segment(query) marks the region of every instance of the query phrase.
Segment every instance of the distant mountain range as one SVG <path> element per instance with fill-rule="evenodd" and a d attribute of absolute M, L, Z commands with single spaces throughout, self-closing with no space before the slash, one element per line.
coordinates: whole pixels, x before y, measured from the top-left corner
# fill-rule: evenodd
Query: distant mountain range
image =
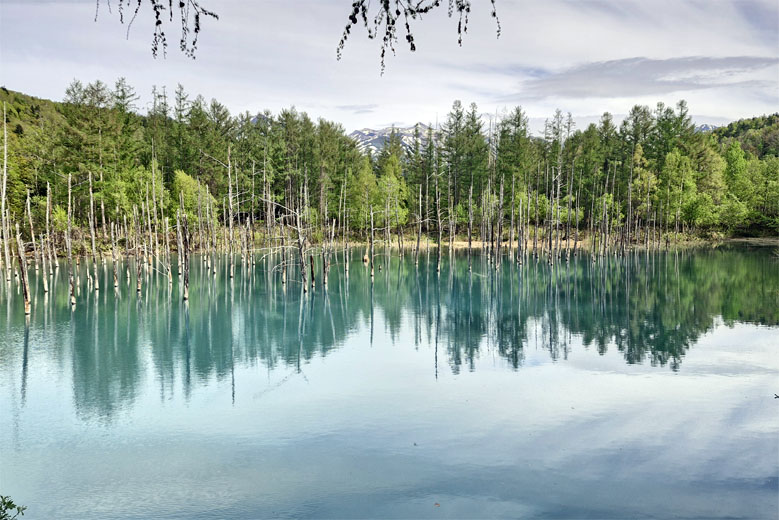
<path fill-rule="evenodd" d="M 405 149 L 409 150 L 413 148 L 414 142 L 415 125 L 408 127 L 389 127 L 381 129 L 373 129 L 367 128 L 353 131 L 348 136 L 357 142 L 357 145 L 361 152 L 365 153 L 369 151 L 373 155 L 377 155 L 388 141 L 393 130 L 398 134 Z M 422 123 L 418 123 L 420 139 L 420 147 L 424 147 L 426 143 L 426 137 L 429 126 Z M 700 124 L 695 127 L 695 132 L 711 132 L 721 126 L 710 124 Z"/>
<path fill-rule="evenodd" d="M 366 128 L 351 132 L 348 136 L 356 141 L 359 149 L 364 153 L 368 151 L 373 155 L 377 154 L 389 140 L 391 134 L 393 130 L 398 134 L 405 149 L 409 150 L 413 148 L 414 142 L 415 126 L 402 128 L 400 127 L 390 127 L 377 130 Z M 420 147 L 425 145 L 427 133 L 429 126 L 419 122 L 418 126 L 420 141 Z"/>
<path fill-rule="evenodd" d="M 702 124 L 697 126 L 696 125 L 695 131 L 698 132 L 710 132 L 715 130 L 721 126 L 717 125 L 707 124 Z"/>

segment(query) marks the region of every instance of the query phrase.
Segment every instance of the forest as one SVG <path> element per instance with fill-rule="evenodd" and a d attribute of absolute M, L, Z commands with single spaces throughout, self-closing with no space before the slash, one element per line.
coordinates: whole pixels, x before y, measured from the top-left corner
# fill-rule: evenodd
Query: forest
<path fill-rule="evenodd" d="M 378 154 L 362 153 L 340 124 L 291 109 L 232 115 L 221 102 L 190 96 L 180 84 L 171 97 L 165 88 L 154 88 L 149 109 L 142 115 L 135 89 L 122 77 L 112 87 L 100 81 L 85 84 L 74 79 L 58 103 L 4 89 L 0 90 L 5 118 L 2 199 L 4 261 L 10 270 L 17 232 L 26 252 L 49 251 L 50 262 L 63 247 L 72 254 L 100 256 L 121 247 L 128 255 L 140 246 L 160 257 L 160 240 L 170 249 L 218 247 L 248 251 L 261 241 L 283 245 L 296 241 L 303 260 L 306 247 L 333 241 L 336 235 L 358 241 L 419 248 L 421 239 L 450 242 L 480 240 L 484 249 L 549 250 L 550 258 L 586 245 L 592 252 L 658 246 L 694 238 L 713 239 L 734 235 L 775 235 L 779 230 L 779 114 L 739 121 L 711 132 L 696 132 L 685 100 L 673 106 L 633 106 L 619 125 L 609 112 L 584 129 L 577 128 L 571 115 L 558 110 L 547 119 L 542 136 L 534 136 L 521 106 L 486 121 L 476 105 L 455 101 L 440 127 L 418 126 L 413 144 L 406 147 L 394 133 Z"/>

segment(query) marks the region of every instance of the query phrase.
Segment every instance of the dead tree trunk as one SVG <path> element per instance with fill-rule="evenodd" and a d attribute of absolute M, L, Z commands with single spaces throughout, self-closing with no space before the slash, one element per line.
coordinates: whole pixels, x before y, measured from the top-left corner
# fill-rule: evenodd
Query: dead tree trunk
<path fill-rule="evenodd" d="M 72 176 L 69 172 L 68 177 L 68 200 L 67 223 L 67 227 L 66 244 L 68 260 L 69 279 L 70 297 L 71 306 L 75 306 L 76 301 L 72 254 Z"/>
<path fill-rule="evenodd" d="M 516 254 L 515 259 L 520 265 L 522 261 L 523 249 L 523 237 L 524 233 L 523 218 L 523 202 L 520 197 L 518 218 L 517 227 L 517 231 Z"/>
<path fill-rule="evenodd" d="M 37 272 L 39 269 L 39 252 L 36 243 L 32 217 L 31 212 L 30 198 L 30 194 L 29 189 L 27 189 L 26 196 L 26 210 L 28 218 L 30 229 L 31 239 L 33 247 L 34 260 L 35 264 L 35 271 Z"/>
<path fill-rule="evenodd" d="M 89 221 L 91 242 L 94 283 L 94 287 L 95 291 L 99 291 L 99 278 L 97 268 L 97 253 L 95 237 L 95 226 L 94 201 L 92 187 L 92 175 L 90 171 L 89 176 L 89 196 L 90 206 Z"/>
<path fill-rule="evenodd" d="M 323 285 L 326 289 L 328 284 L 330 264 L 334 244 L 335 234 L 336 219 L 333 218 L 331 227 L 330 231 L 329 240 L 326 244 L 323 257 Z"/>
<path fill-rule="evenodd" d="M 374 212 L 371 204 L 370 208 L 370 218 L 369 253 L 370 271 L 371 281 L 374 277 Z"/>
<path fill-rule="evenodd" d="M 438 176 L 436 175 L 435 189 L 436 201 L 436 206 L 437 228 L 438 232 L 437 249 L 437 267 L 436 271 L 440 273 L 441 259 L 441 252 L 442 230 L 441 214 L 440 205 L 440 192 L 438 184 Z"/>
<path fill-rule="evenodd" d="M 47 198 L 46 221 L 46 229 L 47 243 L 50 255 L 50 271 L 54 268 L 59 268 L 59 261 L 57 256 L 55 239 L 53 239 L 50 228 L 50 220 L 52 213 L 52 203 L 50 182 L 47 182 Z M 53 261 L 54 266 L 51 265 Z"/>
<path fill-rule="evenodd" d="M 419 190 L 419 204 L 418 215 L 417 232 L 417 236 L 415 252 L 415 265 L 418 265 L 418 261 L 419 257 L 421 236 L 422 224 L 422 187 L 420 183 Z"/>
<path fill-rule="evenodd" d="M 567 200 L 566 227 L 566 260 L 570 259 L 570 228 L 571 222 L 572 200 L 572 193 L 574 170 L 574 164 L 572 164 L 567 184 Z"/>
<path fill-rule="evenodd" d="M 6 273 L 6 281 L 10 281 L 11 273 L 11 263 L 9 251 L 9 224 L 7 218 L 6 204 L 7 194 L 7 150 L 8 146 L 7 141 L 6 106 L 5 101 L 3 104 L 3 134 L 4 138 L 3 169 L 1 190 L 0 197 L 0 209 L 1 227 L 4 250 Z"/>
<path fill-rule="evenodd" d="M 512 173 L 512 180 L 511 203 L 510 223 L 509 238 L 508 246 L 509 254 L 509 258 L 513 258 L 514 246 L 515 217 L 515 177 Z"/>
<path fill-rule="evenodd" d="M 539 185 L 540 167 L 540 163 L 537 168 L 537 171 L 535 187 L 535 208 L 534 225 L 533 248 L 533 255 L 537 258 L 538 254 L 537 250 L 538 226 L 538 197 Z"/>
<path fill-rule="evenodd" d="M 42 253 L 42 278 L 41 276 L 43 288 L 44 293 L 48 293 L 48 283 L 47 260 L 47 255 Z M 44 242 L 43 233 L 39 237 L 42 245 Z"/>
<path fill-rule="evenodd" d="M 137 209 L 134 208 L 134 218 L 133 218 L 136 229 L 135 234 L 136 234 L 136 248 L 135 252 L 136 266 L 136 291 L 139 296 L 141 294 L 142 286 L 142 266 L 143 260 L 140 256 L 140 250 L 137 241 L 138 239 L 142 239 L 141 233 L 142 227 L 142 223 L 137 218 Z M 146 243 L 144 239 L 144 248 L 146 247 Z"/>
<path fill-rule="evenodd" d="M 472 238 L 473 216 L 472 202 L 473 196 L 473 183 L 472 180 L 469 189 L 468 212 L 468 253 L 469 271 L 473 270 L 472 269 Z"/>
<path fill-rule="evenodd" d="M 309 258 L 310 271 L 311 281 L 311 286 L 312 290 L 315 289 L 315 270 L 314 255 L 310 253 Z"/>
<path fill-rule="evenodd" d="M 24 248 L 24 244 L 22 240 L 18 222 L 16 224 L 16 237 L 18 252 L 18 258 L 20 269 L 20 276 L 24 301 L 24 309 L 25 315 L 30 315 L 31 310 L 30 301 L 30 293 L 28 283 L 28 279 L 27 266 Z"/>
<path fill-rule="evenodd" d="M 403 239 L 403 234 L 402 229 L 399 218 L 399 202 L 396 194 L 395 201 L 395 210 L 396 222 L 398 237 L 399 255 L 402 256 L 403 254 L 403 246 L 404 248 Z"/>
<path fill-rule="evenodd" d="M 117 270 L 118 258 L 116 244 L 115 229 L 115 225 L 112 221 L 110 225 L 111 238 L 112 256 L 113 278 L 114 289 L 118 288 L 118 274 Z"/>
<path fill-rule="evenodd" d="M 305 241 L 306 241 L 301 214 L 303 208 L 299 207 L 297 212 L 295 213 L 298 238 L 298 246 L 300 269 L 303 289 L 304 293 L 308 291 L 306 272 L 306 246 Z"/>
<path fill-rule="evenodd" d="M 499 269 L 501 258 L 501 253 L 503 214 L 504 181 L 501 177 L 501 182 L 499 190 L 499 205 L 497 213 L 496 229 L 495 264 L 496 269 Z"/>

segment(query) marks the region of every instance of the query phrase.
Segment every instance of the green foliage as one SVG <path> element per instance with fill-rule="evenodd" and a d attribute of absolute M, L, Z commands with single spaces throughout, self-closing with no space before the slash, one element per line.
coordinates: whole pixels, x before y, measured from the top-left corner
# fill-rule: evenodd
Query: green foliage
<path fill-rule="evenodd" d="M 57 232 L 64 232 L 67 228 L 67 213 L 65 209 L 59 205 L 55 205 L 52 209 L 51 219 L 52 229 Z"/>
<path fill-rule="evenodd" d="M 347 182 L 348 187 L 347 202 L 349 224 L 356 229 L 364 229 L 370 225 L 370 208 L 378 190 L 376 179 L 373 174 L 369 159 L 366 157 L 349 178 Z"/>
<path fill-rule="evenodd" d="M 745 150 L 760 159 L 768 156 L 779 157 L 779 112 L 770 115 L 766 115 L 740 120 L 723 127 L 714 130 L 713 134 L 720 143 L 727 145 L 736 142 Z"/>
<path fill-rule="evenodd" d="M 733 230 L 745 225 L 748 214 L 748 208 L 746 204 L 734 196 L 729 193 L 722 207 L 721 214 L 721 222 L 728 230 Z"/>
<path fill-rule="evenodd" d="M 619 127 L 609 112 L 581 131 L 558 109 L 549 120 L 543 138 L 531 136 L 526 113 L 519 106 L 487 125 L 475 106 L 455 101 L 440 130 L 417 127 L 409 147 L 395 131 L 376 157 L 361 152 L 339 124 L 321 119 L 316 121 L 293 107 L 274 115 L 268 111 L 233 115 L 219 101 L 189 96 L 180 84 L 171 97 L 164 88 L 152 90 L 152 104 L 145 116 L 136 112 L 137 93 L 121 77 L 112 88 L 101 82 L 70 84 L 61 103 L 37 99 L 17 92 L 0 91 L 7 108 L 8 142 L 8 207 L 12 220 L 23 219 L 28 189 L 31 197 L 34 222 L 41 230 L 45 220 L 46 185 L 51 185 L 54 230 L 64 229 L 63 208 L 67 208 L 67 175 L 73 176 L 74 226 L 85 226 L 89 209 L 88 178 L 91 173 L 95 206 L 110 221 L 120 221 L 154 199 L 163 203 L 168 218 L 175 218 L 181 192 L 189 219 L 196 221 L 198 193 L 204 204 L 206 187 L 210 194 L 216 220 L 223 223 L 228 195 L 232 190 L 234 214 L 262 221 L 268 213 L 266 199 L 297 208 L 304 199 L 307 223 L 313 227 L 348 216 L 350 229 L 366 230 L 372 205 L 377 227 L 383 226 L 386 212 L 393 226 L 414 224 L 422 191 L 422 217 L 426 232 L 436 228 L 436 205 L 440 203 L 442 226 L 467 224 L 471 186 L 475 230 L 486 219 L 485 208 L 497 209 L 501 182 L 504 190 L 503 217 L 508 218 L 513 204 L 516 216 L 521 199 L 533 222 L 546 225 L 553 215 L 559 225 L 573 219 L 578 199 L 579 225 L 590 226 L 602 221 L 602 200 L 606 200 L 610 217 L 624 223 L 629 212 L 642 227 L 659 221 L 665 227 L 741 233 L 775 232 L 779 225 L 779 114 L 740 121 L 711 133 L 695 133 L 685 101 L 672 106 L 634 106 Z"/>
<path fill-rule="evenodd" d="M 9 496 L 4 496 L 0 495 L 0 520 L 13 520 L 20 516 L 24 516 L 24 513 L 28 507 L 15 504 Z"/>
<path fill-rule="evenodd" d="M 168 205 L 170 218 L 175 218 L 176 211 L 180 208 L 183 208 L 189 222 L 194 223 L 199 222 L 199 214 L 203 219 L 207 218 L 205 209 L 207 204 L 211 204 L 211 207 L 216 207 L 216 199 L 207 192 L 207 188 L 181 170 L 176 170 L 173 176 L 173 180 L 171 188 L 171 195 Z M 183 200 L 183 206 L 180 204 Z"/>

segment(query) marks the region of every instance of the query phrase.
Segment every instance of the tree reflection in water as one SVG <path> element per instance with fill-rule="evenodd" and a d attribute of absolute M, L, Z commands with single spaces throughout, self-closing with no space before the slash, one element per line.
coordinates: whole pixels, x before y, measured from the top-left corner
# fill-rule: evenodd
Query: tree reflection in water
<path fill-rule="evenodd" d="M 514 370 L 523 366 L 525 348 L 544 348 L 554 360 L 565 360 L 574 344 L 604 352 L 615 347 L 629 364 L 646 362 L 679 371 L 685 352 L 721 319 L 726 324 L 742 322 L 776 326 L 779 322 L 779 268 L 769 251 L 724 248 L 671 252 L 635 252 L 623 257 L 592 258 L 585 255 L 553 265 L 527 257 L 521 266 L 505 260 L 496 272 L 483 257 L 474 257 L 472 273 L 466 254 L 444 255 L 440 272 L 436 271 L 437 256 L 422 254 L 417 267 L 411 254 L 384 256 L 373 283 L 357 252 L 346 277 L 341 253 L 332 269 L 327 290 L 320 286 L 306 295 L 291 272 L 287 285 L 261 261 L 254 269 L 241 268 L 232 280 L 227 276 L 227 260 L 217 258 L 217 275 L 209 275 L 199 261 L 193 261 L 189 303 L 182 303 L 177 282 L 170 287 L 165 276 L 151 273 L 139 297 L 120 279 L 120 292 L 82 290 L 74 311 L 69 306 L 66 277 L 58 272 L 46 297 L 35 274 L 32 278 L 34 309 L 28 326 L 13 282 L 0 295 L 7 305 L 6 342 L 0 345 L 0 360 L 14 351 L 23 338 L 22 390 L 24 394 L 29 345 L 46 344 L 48 356 L 71 367 L 75 403 L 80 416 L 110 419 L 117 409 L 133 405 L 149 358 L 163 400 L 179 380 L 188 399 L 193 387 L 213 379 L 235 381 L 235 366 L 263 366 L 269 371 L 284 365 L 300 371 L 307 361 L 341 346 L 349 336 L 365 337 L 371 344 L 379 338 L 395 343 L 403 330 L 412 333 L 415 348 L 435 348 L 435 375 L 447 364 L 452 372 L 477 369 L 480 352 L 497 352 Z M 109 287 L 110 266 L 106 266 L 102 287 Z"/>

